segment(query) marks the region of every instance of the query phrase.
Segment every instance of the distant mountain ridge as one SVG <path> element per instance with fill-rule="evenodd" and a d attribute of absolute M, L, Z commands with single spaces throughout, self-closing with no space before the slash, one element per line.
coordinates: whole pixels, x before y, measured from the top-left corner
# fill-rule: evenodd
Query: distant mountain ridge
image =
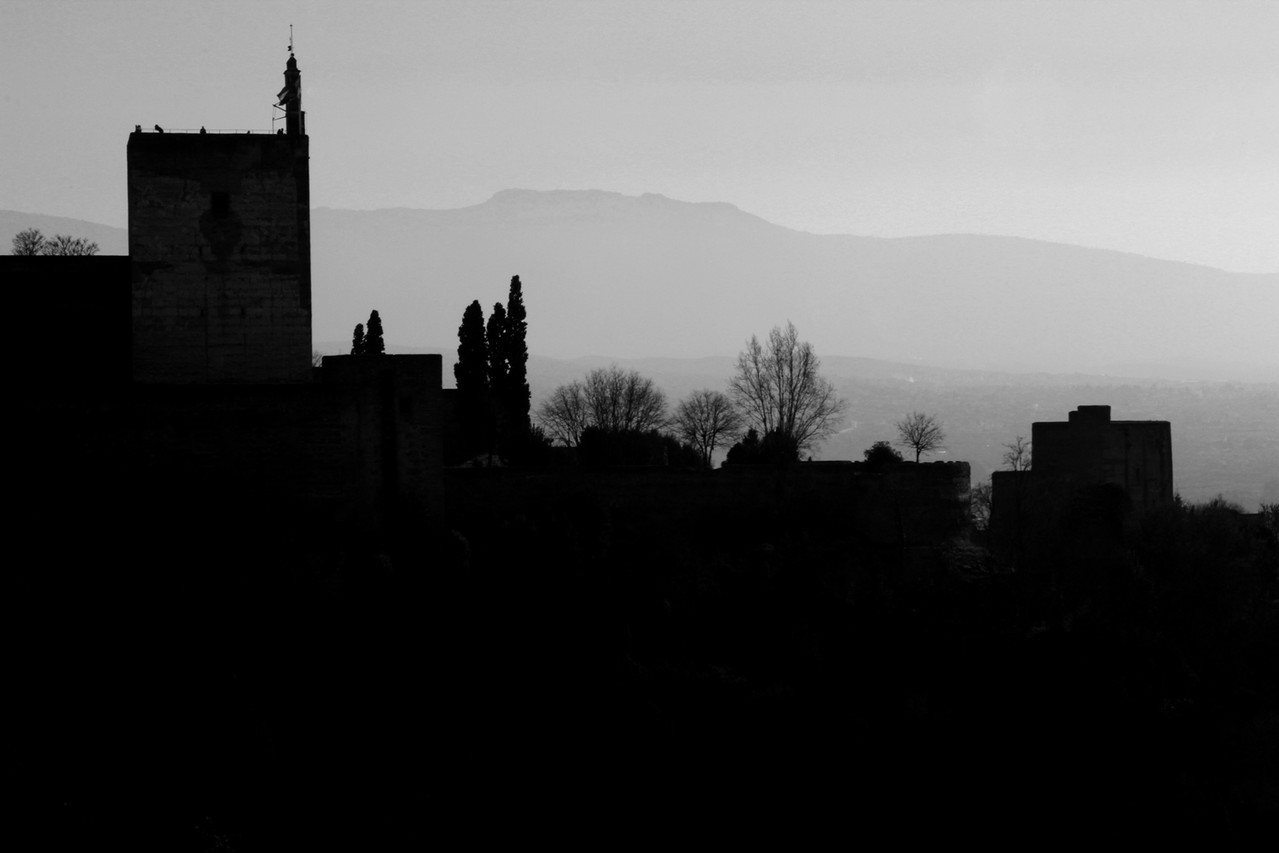
<path fill-rule="evenodd" d="M 1279 354 L 1271 339 L 1279 308 L 1279 274 L 1235 273 L 1119 252 L 1011 237 L 968 235 L 892 238 L 810 234 L 775 225 L 726 203 L 688 203 L 653 194 L 634 196 L 598 190 L 570 191 L 503 190 L 481 204 L 450 210 L 393 209 L 357 211 L 316 208 L 311 212 L 315 339 L 342 340 L 376 308 L 385 319 L 388 339 L 412 346 L 452 346 L 463 309 L 477 298 L 488 312 L 505 297 L 510 275 L 521 274 L 528 308 L 530 352 L 557 358 L 665 356 L 679 358 L 736 354 L 747 339 L 789 319 L 820 353 L 999 372 L 1134 373 L 1173 379 L 1279 380 Z M 73 230 L 101 244 L 104 253 L 127 251 L 124 229 Z M 69 231 L 77 221 L 46 218 L 41 230 Z M 0 227 L 25 223 L 31 215 L 0 212 Z"/>
<path fill-rule="evenodd" d="M 507 190 L 481 204 L 453 210 L 312 211 L 317 339 L 341 339 L 375 307 L 387 321 L 387 338 L 418 346 L 453 341 L 464 307 L 477 298 L 488 312 L 505 294 L 510 275 L 520 274 L 529 308 L 529 351 L 559 359 L 595 354 L 629 359 L 660 354 L 680 358 L 735 354 L 747 339 L 789 319 L 820 353 L 985 370 L 1106 373 L 1124 365 L 1195 367 L 1198 378 L 1253 380 L 1279 377 L 1271 326 L 1279 313 L 1279 276 L 1236 273 L 1124 253 L 1011 237 L 963 236 L 888 238 L 809 234 L 774 225 L 726 203 L 682 203 L 659 195 L 629 196 L 611 192 Z"/>

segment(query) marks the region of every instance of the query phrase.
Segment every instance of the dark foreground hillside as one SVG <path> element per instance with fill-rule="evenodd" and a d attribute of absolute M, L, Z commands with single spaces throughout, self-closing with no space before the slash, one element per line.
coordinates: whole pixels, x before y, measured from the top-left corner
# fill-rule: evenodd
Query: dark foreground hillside
<path fill-rule="evenodd" d="M 1114 828 L 1227 835 L 1259 830 L 1275 821 L 1279 662 L 1275 531 L 1220 506 L 1176 507 L 1142 525 L 1104 503 L 1070 508 L 1068 526 L 1036 534 L 1013 566 L 968 541 L 929 551 L 857 532 L 829 503 L 760 501 L 751 509 L 678 516 L 660 501 L 622 512 L 576 482 L 518 511 L 471 509 L 449 518 L 450 533 L 385 535 L 338 529 L 268 497 L 141 482 L 105 463 L 77 500 L 52 500 L 56 489 L 41 487 L 29 535 L 47 544 L 24 569 L 35 603 L 29 637 L 31 766 L 51 847 L 78 850 L 102 842 L 181 849 L 392 848 L 391 839 L 583 837 L 608 843 L 659 827 L 726 837 L 778 822 L 796 833 L 821 824 L 841 826 L 846 837 L 939 835 L 971 830 L 1043 841 L 1069 830 Z"/>

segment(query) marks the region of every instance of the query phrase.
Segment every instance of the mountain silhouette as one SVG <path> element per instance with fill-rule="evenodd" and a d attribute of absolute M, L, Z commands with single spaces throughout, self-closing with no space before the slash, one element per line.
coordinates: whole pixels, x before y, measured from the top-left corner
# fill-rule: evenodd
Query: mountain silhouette
<path fill-rule="evenodd" d="M 724 203 L 687 203 L 652 194 L 634 197 L 611 192 L 507 190 L 476 206 L 452 210 L 312 211 L 316 339 L 342 339 L 369 305 L 383 306 L 388 338 L 446 349 L 454 347 L 462 310 L 475 298 L 489 311 L 512 274 L 522 275 L 530 314 L 529 351 L 547 356 L 692 357 L 735 354 L 749 337 L 791 319 L 821 353 L 990 370 L 1106 371 L 1112 366 L 1174 364 L 1222 367 L 1214 378 L 1236 378 L 1235 368 L 1272 375 L 1279 365 L 1272 343 L 1274 317 L 1279 316 L 1279 274 L 1246 274 L 1116 252 L 1010 237 L 955 235 L 887 239 L 805 233 L 778 226 Z"/>
<path fill-rule="evenodd" d="M 384 317 L 388 342 L 451 352 L 464 308 L 476 298 L 489 312 L 516 273 L 525 283 L 531 353 L 558 358 L 593 356 L 624 358 L 732 356 L 750 338 L 790 319 L 823 356 L 840 355 L 978 370 L 1111 373 L 1180 379 L 1279 380 L 1279 355 L 1273 345 L 1273 319 L 1279 316 L 1279 274 L 1238 273 L 1124 253 L 1011 237 L 960 235 L 887 238 L 810 234 L 775 225 L 726 203 L 687 203 L 651 193 L 636 197 L 613 192 L 505 190 L 479 205 L 449 210 L 390 209 L 367 211 L 312 209 L 314 340 L 344 340 L 375 305 Z M 0 234 L 35 226 L 48 233 L 72 233 L 98 242 L 104 255 L 127 251 L 125 230 L 72 220 L 0 211 Z"/>

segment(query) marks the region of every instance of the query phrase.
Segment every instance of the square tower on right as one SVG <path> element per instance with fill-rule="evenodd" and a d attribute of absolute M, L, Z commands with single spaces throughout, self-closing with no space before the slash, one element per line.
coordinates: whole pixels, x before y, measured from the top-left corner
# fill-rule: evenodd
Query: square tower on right
<path fill-rule="evenodd" d="M 1112 421 L 1109 405 L 1087 405 L 1070 412 L 1066 422 L 1036 422 L 1032 424 L 1033 458 L 1032 476 L 1036 484 L 1071 488 L 1088 485 L 1110 484 L 1123 488 L 1134 509 L 1147 510 L 1171 502 L 1174 495 L 1170 421 Z"/>

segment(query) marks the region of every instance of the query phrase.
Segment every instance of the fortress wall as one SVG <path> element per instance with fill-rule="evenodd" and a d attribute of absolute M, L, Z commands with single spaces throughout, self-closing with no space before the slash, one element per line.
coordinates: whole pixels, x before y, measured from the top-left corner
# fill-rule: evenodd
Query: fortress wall
<path fill-rule="evenodd" d="M 1171 445 L 1171 424 L 1165 421 L 1119 421 L 1112 423 L 1104 449 L 1106 482 L 1114 482 L 1123 486 L 1134 506 L 1148 509 L 1169 503 L 1173 500 L 1173 479 Z"/>
<path fill-rule="evenodd" d="M 220 383 L 303 382 L 310 376 L 311 328 L 308 150 L 306 137 L 247 134 L 133 134 L 128 143 L 129 246 L 133 265 L 133 371 L 136 382 Z"/>
<path fill-rule="evenodd" d="M 256 507 L 275 507 L 282 525 L 302 512 L 319 523 L 351 524 L 354 529 L 372 530 L 407 515 L 420 524 L 437 525 L 443 520 L 443 493 L 439 454 L 439 356 L 384 356 L 380 365 L 338 369 L 318 382 L 303 385 L 133 386 L 130 439 L 140 481 L 172 487 L 175 498 L 224 499 Z M 247 519 L 255 529 L 271 528 L 271 518 Z"/>
<path fill-rule="evenodd" d="M 358 441 L 360 464 L 371 473 L 379 489 L 397 495 L 399 511 L 429 515 L 438 522 L 443 522 L 444 488 L 442 476 L 444 412 L 441 356 L 432 354 L 383 356 L 325 356 L 319 376 L 330 394 L 342 394 L 361 415 Z"/>

